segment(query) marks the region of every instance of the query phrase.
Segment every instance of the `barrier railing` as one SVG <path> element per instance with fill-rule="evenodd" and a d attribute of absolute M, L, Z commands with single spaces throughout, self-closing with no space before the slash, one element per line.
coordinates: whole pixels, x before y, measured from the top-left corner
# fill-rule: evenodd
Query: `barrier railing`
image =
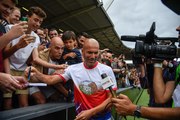
<path fill-rule="evenodd" d="M 74 103 L 45 103 L 47 104 L 42 104 L 30 106 L 22 108 L 18 108 L 10 110 L 2 111 L 0 113 L 0 120 L 25 120 L 29 119 L 34 120 L 55 120 L 59 119 L 64 120 L 74 120 L 76 114 L 75 111 Z M 117 94 L 121 93 L 126 94 L 129 96 L 132 101 L 138 96 L 138 90 L 136 89 L 131 88 L 133 87 L 130 87 L 126 88 L 122 88 L 118 90 L 117 89 Z"/>

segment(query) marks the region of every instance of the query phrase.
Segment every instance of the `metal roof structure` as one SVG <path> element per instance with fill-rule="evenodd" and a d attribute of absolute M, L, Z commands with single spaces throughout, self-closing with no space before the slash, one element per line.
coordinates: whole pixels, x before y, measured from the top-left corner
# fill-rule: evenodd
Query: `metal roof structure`
<path fill-rule="evenodd" d="M 69 30 L 73 30 L 75 33 L 86 32 L 90 35 L 94 37 L 100 44 L 100 49 L 108 48 L 117 56 L 121 54 L 125 54 L 127 58 L 131 58 L 130 49 L 123 45 L 119 37 L 114 28 L 114 26 L 112 22 L 103 7 L 101 2 L 98 0 L 19 0 L 19 6 L 22 7 L 29 8 L 33 6 L 38 6 L 42 8 L 47 14 L 47 19 L 43 22 L 42 27 L 45 28 L 52 28 L 61 29 L 64 31 Z M 21 14 L 25 14 L 23 10 Z"/>
<path fill-rule="evenodd" d="M 180 1 L 178 0 L 161 0 L 164 5 L 165 5 L 174 12 L 178 15 L 180 15 Z"/>

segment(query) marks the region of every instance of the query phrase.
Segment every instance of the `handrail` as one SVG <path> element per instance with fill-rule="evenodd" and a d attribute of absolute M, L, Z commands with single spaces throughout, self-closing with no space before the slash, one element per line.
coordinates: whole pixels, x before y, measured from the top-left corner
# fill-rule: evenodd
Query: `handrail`
<path fill-rule="evenodd" d="M 65 110 L 70 108 L 74 107 L 74 103 L 48 103 L 44 104 L 40 104 L 26 107 L 14 109 L 4 111 L 0 112 L 0 120 L 23 120 L 30 119 L 38 117 L 49 114 L 59 111 Z"/>
<path fill-rule="evenodd" d="M 65 112 L 66 116 L 66 120 L 69 120 L 68 117 L 70 115 L 72 116 L 74 114 L 70 113 L 69 115 L 68 110 L 69 109 L 74 108 L 74 107 L 74 103 L 63 103 L 55 102 L 57 103 L 52 103 L 40 104 L 26 107 L 13 109 L 9 110 L 3 111 L 0 112 L 0 120 L 24 120 L 36 118 L 45 116 L 46 115 L 61 111 Z M 133 88 L 131 87 L 127 87 L 129 88 L 121 88 L 116 91 L 118 95 L 121 91 L 122 92 L 126 91 Z M 75 109 L 74 109 L 74 113 L 75 113 Z M 61 114 L 60 112 L 58 115 Z M 43 120 L 45 120 L 44 117 Z M 48 118 L 46 119 L 48 120 Z"/>

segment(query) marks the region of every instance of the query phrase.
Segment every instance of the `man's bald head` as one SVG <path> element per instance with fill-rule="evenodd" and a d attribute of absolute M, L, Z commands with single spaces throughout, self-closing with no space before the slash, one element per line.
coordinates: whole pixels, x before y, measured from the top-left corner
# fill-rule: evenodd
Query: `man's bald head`
<path fill-rule="evenodd" d="M 90 38 L 91 39 L 87 39 L 84 44 L 83 46 L 82 53 L 84 60 L 84 64 L 87 66 L 85 67 L 92 68 L 96 65 L 98 59 L 99 49 L 99 44 L 97 40 Z"/>
<path fill-rule="evenodd" d="M 99 50 L 99 45 L 98 41 L 92 38 L 87 39 L 84 43 L 83 48 L 84 49 L 86 49 L 90 47 L 97 47 Z"/>
<path fill-rule="evenodd" d="M 51 40 L 51 42 L 50 47 L 56 45 L 64 45 L 64 44 L 61 38 L 59 37 L 53 37 Z"/>
<path fill-rule="evenodd" d="M 64 48 L 64 44 L 61 38 L 59 37 L 54 37 L 51 39 L 51 43 L 49 47 L 50 49 L 50 58 L 53 60 L 57 59 L 55 60 L 60 59 L 61 56 L 63 52 Z"/>

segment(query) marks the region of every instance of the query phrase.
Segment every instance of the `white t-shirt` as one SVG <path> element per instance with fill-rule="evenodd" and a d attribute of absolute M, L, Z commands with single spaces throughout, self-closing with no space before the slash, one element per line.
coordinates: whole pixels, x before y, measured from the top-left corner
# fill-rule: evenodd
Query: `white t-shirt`
<path fill-rule="evenodd" d="M 52 68 L 48 68 L 48 75 L 52 75 L 55 71 L 56 70 Z M 49 63 L 53 64 L 58 65 L 58 62 L 54 61 L 53 62 L 50 58 L 49 60 Z"/>
<path fill-rule="evenodd" d="M 65 82 L 70 79 L 72 79 L 74 83 L 74 94 L 76 109 L 77 113 L 82 112 L 80 111 L 85 110 L 93 108 L 96 106 L 97 106 L 107 99 L 108 95 L 109 94 L 107 94 L 109 90 L 104 90 L 101 84 L 101 79 L 102 81 L 101 74 L 106 73 L 108 77 L 109 76 L 110 76 L 114 84 L 112 87 L 115 91 L 117 89 L 117 85 L 114 74 L 111 68 L 108 66 L 97 62 L 95 66 L 93 68 L 89 69 L 82 63 L 77 64 L 69 66 L 65 71 L 65 73 L 61 76 L 60 74 L 60 76 Z"/>
<path fill-rule="evenodd" d="M 30 35 L 33 36 L 37 37 L 36 38 L 34 43 L 31 43 L 29 44 L 25 47 L 18 50 L 11 56 L 10 57 L 9 59 L 10 63 L 10 69 L 12 69 L 20 71 L 24 71 L 26 67 L 27 67 L 26 62 L 31 54 L 34 48 L 37 48 L 40 43 L 40 40 L 38 36 L 35 32 L 32 31 Z M 13 46 L 18 43 L 20 39 L 22 36 L 13 40 L 12 41 L 11 43 L 12 45 Z"/>

